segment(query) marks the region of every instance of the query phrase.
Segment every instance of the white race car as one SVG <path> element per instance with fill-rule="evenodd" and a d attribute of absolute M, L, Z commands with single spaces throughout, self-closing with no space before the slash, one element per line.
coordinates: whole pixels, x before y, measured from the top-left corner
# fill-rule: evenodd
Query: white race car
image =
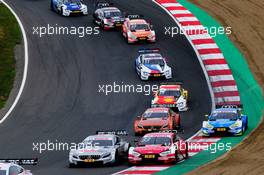
<path fill-rule="evenodd" d="M 148 80 L 151 78 L 160 78 L 171 79 L 172 77 L 172 71 L 171 67 L 168 66 L 164 57 L 159 53 L 161 51 L 158 49 L 143 49 L 139 50 L 139 52 L 140 55 L 136 58 L 135 62 L 135 66 L 137 74 L 140 76 L 141 80 Z"/>
<path fill-rule="evenodd" d="M 10 159 L 6 160 L 0 160 L 0 175 L 33 175 L 30 170 L 27 170 L 20 166 L 21 165 L 36 165 L 37 161 L 37 159 L 31 159 L 33 160 L 26 159 L 28 160 L 20 159 L 15 159 L 13 160 Z"/>
<path fill-rule="evenodd" d="M 105 164 L 113 164 L 118 163 L 121 158 L 126 158 L 128 154 L 128 152 L 130 145 L 128 142 L 126 142 L 118 136 L 114 134 L 98 134 L 96 135 L 92 135 L 85 138 L 83 142 L 79 144 L 78 148 L 76 149 L 72 149 L 69 154 L 69 167 L 75 167 L 82 164 L 82 165 L 89 164 L 95 164 L 95 163 L 104 165 Z"/>
<path fill-rule="evenodd" d="M 73 14 L 79 14 L 88 15 L 88 10 L 86 5 L 82 3 L 82 0 L 51 0 L 50 5 L 51 5 L 51 9 L 56 12 L 59 13 L 64 16 L 69 16 Z"/>

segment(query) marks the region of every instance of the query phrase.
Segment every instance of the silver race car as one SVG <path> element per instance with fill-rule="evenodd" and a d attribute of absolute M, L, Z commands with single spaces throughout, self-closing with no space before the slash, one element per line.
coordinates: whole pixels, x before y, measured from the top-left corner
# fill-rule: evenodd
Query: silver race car
<path fill-rule="evenodd" d="M 69 157 L 69 167 L 75 167 L 79 165 L 92 164 L 98 163 L 103 165 L 108 164 L 114 164 L 118 163 L 120 159 L 125 158 L 127 158 L 130 145 L 130 144 L 122 139 L 115 133 L 111 133 L 99 132 L 98 134 L 89 136 L 83 140 L 83 142 L 79 144 L 77 149 L 74 149 L 70 150 Z"/>

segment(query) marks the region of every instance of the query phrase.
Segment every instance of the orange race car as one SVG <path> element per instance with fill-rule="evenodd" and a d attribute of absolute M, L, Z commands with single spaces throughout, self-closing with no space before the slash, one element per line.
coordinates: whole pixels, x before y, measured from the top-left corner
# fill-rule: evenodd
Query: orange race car
<path fill-rule="evenodd" d="M 149 108 L 140 116 L 137 117 L 134 122 L 134 127 L 135 135 L 140 135 L 149 132 L 154 132 L 161 131 L 178 129 L 181 127 L 180 120 L 180 115 L 174 112 L 168 108 Z"/>
<path fill-rule="evenodd" d="M 146 22 L 146 20 L 141 17 L 143 16 L 137 15 L 128 15 L 125 20 L 122 29 L 122 34 L 126 39 L 128 43 L 134 43 L 139 41 L 156 42 L 156 37 L 155 32 L 150 24 Z"/>

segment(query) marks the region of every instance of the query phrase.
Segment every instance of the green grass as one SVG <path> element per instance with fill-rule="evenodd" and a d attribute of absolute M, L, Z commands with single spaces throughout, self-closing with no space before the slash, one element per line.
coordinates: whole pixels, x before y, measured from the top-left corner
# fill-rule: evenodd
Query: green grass
<path fill-rule="evenodd" d="M 20 43 L 22 38 L 20 29 L 18 24 L 15 18 L 9 10 L 9 9 L 2 4 L 0 4 L 0 108 L 2 108 L 8 98 L 10 92 L 13 86 L 13 82 L 15 77 L 15 66 L 14 51 L 15 45 Z"/>

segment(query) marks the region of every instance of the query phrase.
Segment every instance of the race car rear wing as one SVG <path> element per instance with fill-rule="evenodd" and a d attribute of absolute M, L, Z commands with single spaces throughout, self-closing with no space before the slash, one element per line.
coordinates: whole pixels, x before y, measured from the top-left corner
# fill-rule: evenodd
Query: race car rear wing
<path fill-rule="evenodd" d="M 243 105 L 241 104 L 234 104 L 236 105 L 228 104 L 224 105 L 226 104 L 222 105 L 216 105 L 216 108 L 229 108 L 238 109 L 242 109 L 243 107 Z"/>
<path fill-rule="evenodd" d="M 128 132 L 125 130 L 111 130 L 109 131 L 96 131 L 96 134 L 99 135 L 109 134 L 110 135 L 128 135 Z"/>
<path fill-rule="evenodd" d="M 139 48 L 138 53 L 142 54 L 145 53 L 159 53 L 160 51 L 160 49 L 158 48 L 152 48 L 146 49 L 142 48 L 144 49 L 140 49 Z"/>
<path fill-rule="evenodd" d="M 113 3 L 101 2 L 97 2 L 95 6 L 96 6 L 96 9 L 104 8 L 105 7 L 109 7 L 113 5 Z"/>
<path fill-rule="evenodd" d="M 159 84 L 161 85 L 183 85 L 183 81 L 179 81 L 175 82 L 165 82 Z"/>
<path fill-rule="evenodd" d="M 0 163 L 12 163 L 20 165 L 37 165 L 38 161 L 38 158 L 33 158 L 35 159 L 0 159 Z"/>
<path fill-rule="evenodd" d="M 142 15 L 132 14 L 128 14 L 130 15 L 125 15 L 125 17 L 131 19 L 129 20 L 136 19 L 144 19 L 144 16 Z"/>

